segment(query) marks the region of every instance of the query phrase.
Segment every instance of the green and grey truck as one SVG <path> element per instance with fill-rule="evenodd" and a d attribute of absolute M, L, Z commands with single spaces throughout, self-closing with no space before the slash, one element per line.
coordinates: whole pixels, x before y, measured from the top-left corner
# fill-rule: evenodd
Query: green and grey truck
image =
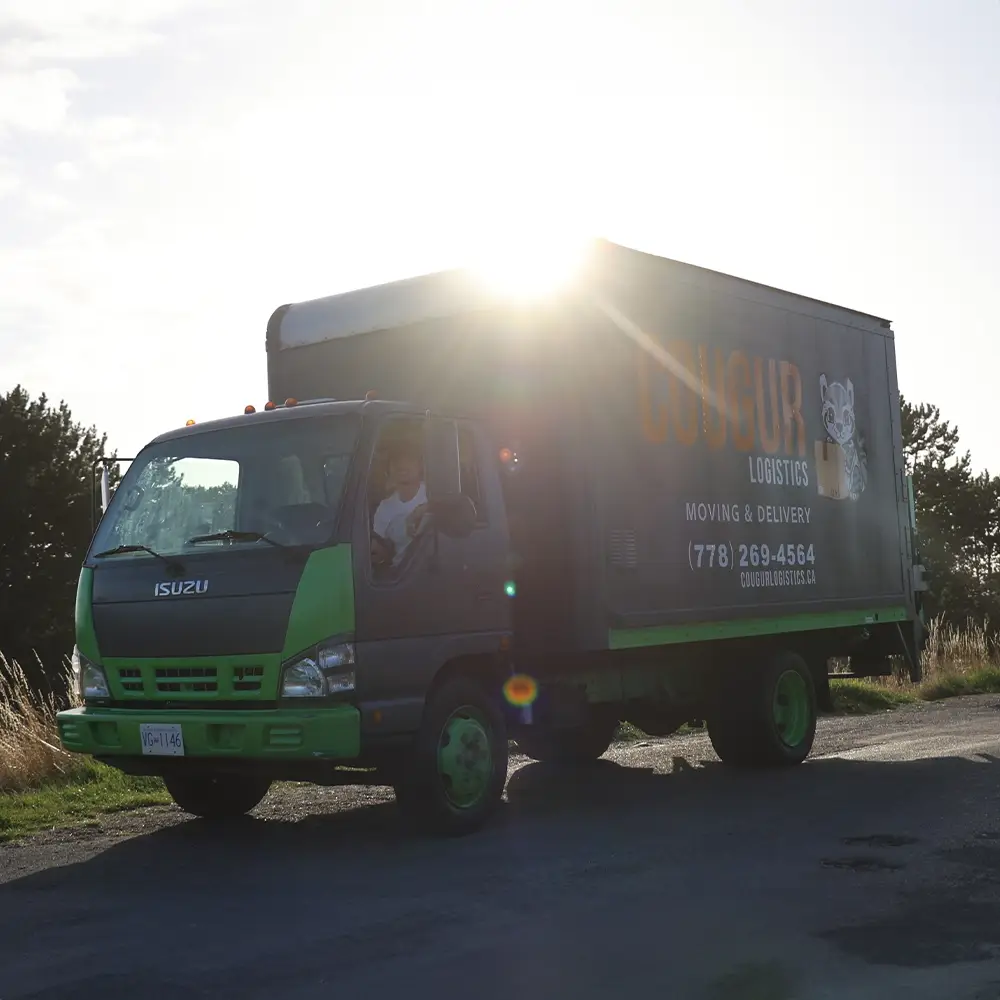
<path fill-rule="evenodd" d="M 74 663 L 82 705 L 57 717 L 62 745 L 133 774 L 160 775 L 180 808 L 217 819 L 248 812 L 281 780 L 391 785 L 404 815 L 430 830 L 461 835 L 483 826 L 503 799 L 510 739 L 530 758 L 578 767 L 603 755 L 624 719 L 655 737 L 702 719 L 718 757 L 730 765 L 778 766 L 801 763 L 812 747 L 818 711 L 829 699 L 829 662 L 846 658 L 854 676 L 886 675 L 897 661 L 917 678 L 924 635 L 912 492 L 905 473 L 893 332 L 889 322 L 865 314 L 597 240 L 575 278 L 547 299 L 505 300 L 463 269 L 441 272 L 278 308 L 267 325 L 268 403 L 229 417 L 179 428 L 157 437 L 132 461 L 105 508 L 79 576 Z"/>

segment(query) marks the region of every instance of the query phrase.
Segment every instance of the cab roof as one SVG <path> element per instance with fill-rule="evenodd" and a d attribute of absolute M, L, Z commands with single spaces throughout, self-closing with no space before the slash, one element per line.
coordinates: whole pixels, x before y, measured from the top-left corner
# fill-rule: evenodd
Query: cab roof
<path fill-rule="evenodd" d="M 364 412 L 376 413 L 386 410 L 405 413 L 424 414 L 426 409 L 409 403 L 384 400 L 303 400 L 290 406 L 280 405 L 270 410 L 259 409 L 252 413 L 245 413 L 192 424 L 165 432 L 148 442 L 147 446 L 207 433 L 257 424 L 299 420 L 328 416 L 360 414 Z"/>

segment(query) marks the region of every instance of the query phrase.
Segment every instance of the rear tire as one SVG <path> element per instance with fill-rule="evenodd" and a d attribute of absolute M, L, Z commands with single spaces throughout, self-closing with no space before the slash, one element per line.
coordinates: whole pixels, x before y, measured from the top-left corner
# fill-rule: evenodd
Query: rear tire
<path fill-rule="evenodd" d="M 812 749 L 817 723 L 817 699 L 813 677 L 805 662 L 797 653 L 785 652 L 777 655 L 762 666 L 745 668 L 745 672 L 734 671 L 725 679 L 725 688 L 708 723 L 709 737 L 718 756 L 726 764 L 738 766 L 786 766 L 801 763 Z"/>
<path fill-rule="evenodd" d="M 264 799 L 271 785 L 271 779 L 250 775 L 195 775 L 177 776 L 164 777 L 164 782 L 175 803 L 184 811 L 208 820 L 231 819 L 248 813 Z"/>
<path fill-rule="evenodd" d="M 506 723 L 498 703 L 481 684 L 471 678 L 458 676 L 447 681 L 431 694 L 426 704 L 421 725 L 413 746 L 393 784 L 399 806 L 406 820 L 421 831 L 447 836 L 462 836 L 475 832 L 487 823 L 501 802 L 507 776 L 508 758 Z"/>
<path fill-rule="evenodd" d="M 550 728 L 529 726 L 517 732 L 515 739 L 519 750 L 533 760 L 567 766 L 579 766 L 596 761 L 609 749 L 619 726 L 619 720 L 608 713 L 592 712 L 586 725 L 569 728 Z"/>

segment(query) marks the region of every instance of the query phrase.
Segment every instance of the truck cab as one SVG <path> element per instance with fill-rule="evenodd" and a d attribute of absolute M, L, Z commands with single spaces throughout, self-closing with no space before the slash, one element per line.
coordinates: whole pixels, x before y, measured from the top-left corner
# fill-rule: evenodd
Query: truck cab
<path fill-rule="evenodd" d="M 134 460 L 111 499 L 84 561 L 78 589 L 76 666 L 85 707 L 60 714 L 62 743 L 135 773 L 162 774 L 178 802 L 198 814 L 252 808 L 275 779 L 343 780 L 328 764 L 349 761 L 403 783 L 398 750 L 419 728 L 428 690 L 446 682 L 448 664 L 474 664 L 502 685 L 511 638 L 507 529 L 500 463 L 486 429 L 476 421 L 430 414 L 404 402 L 288 402 L 167 433 L 152 441 Z M 379 560 L 374 543 L 379 508 L 398 495 L 391 457 L 401 446 L 414 456 L 425 502 L 394 557 Z M 496 755 L 482 781 L 506 774 L 506 745 L 494 740 Z"/>

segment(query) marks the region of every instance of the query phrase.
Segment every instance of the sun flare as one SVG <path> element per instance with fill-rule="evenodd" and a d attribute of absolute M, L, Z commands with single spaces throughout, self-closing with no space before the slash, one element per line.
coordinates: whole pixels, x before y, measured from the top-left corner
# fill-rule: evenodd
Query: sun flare
<path fill-rule="evenodd" d="M 475 277 L 497 293 L 517 299 L 534 300 L 556 294 L 568 285 L 580 271 L 591 242 L 587 237 L 562 234 L 540 234 L 529 230 L 505 235 L 491 234 L 489 245 L 470 255 L 469 268 Z"/>

